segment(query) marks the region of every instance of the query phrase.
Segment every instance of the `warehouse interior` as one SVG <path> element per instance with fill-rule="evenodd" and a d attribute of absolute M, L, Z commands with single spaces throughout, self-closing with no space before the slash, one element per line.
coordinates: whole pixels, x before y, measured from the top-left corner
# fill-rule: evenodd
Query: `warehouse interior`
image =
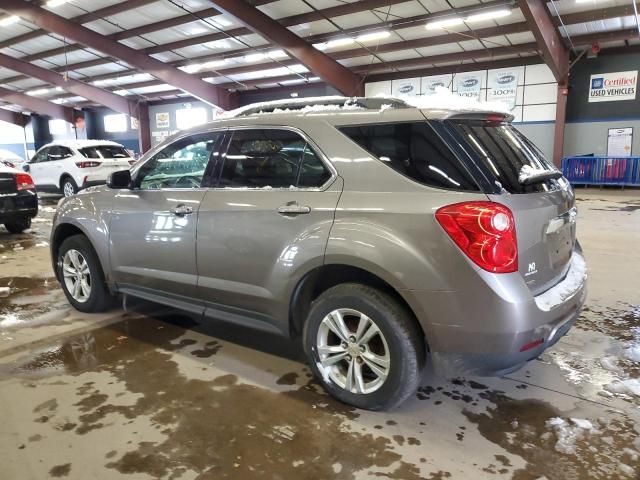
<path fill-rule="evenodd" d="M 0 393 L 3 479 L 75 478 L 188 479 L 248 478 L 537 479 L 632 479 L 640 478 L 640 229 L 640 98 L 637 94 L 640 59 L 640 4 L 631 0 L 0 0 L 0 181 L 23 182 L 37 204 L 27 224 L 9 220 L 16 192 L 0 188 Z M 544 180 L 564 184 L 562 222 L 571 223 L 574 248 L 584 253 L 586 302 L 573 309 L 570 331 L 555 326 L 543 351 L 518 369 L 489 377 L 470 373 L 441 374 L 437 367 L 436 345 L 427 338 L 424 366 L 416 393 L 392 409 L 359 408 L 325 392 L 301 339 L 309 327 L 292 325 L 290 338 L 236 319 L 241 309 L 228 310 L 217 319 L 195 314 L 177 301 L 157 304 L 151 296 L 118 293 L 116 304 L 97 314 L 74 309 L 58 273 L 56 229 L 67 216 L 80 226 L 87 218 L 114 258 L 110 219 L 139 208 L 134 176 L 168 146 L 190 133 L 249 127 L 256 111 L 254 127 L 295 129 L 305 142 L 301 159 L 312 146 L 333 181 L 309 189 L 336 194 L 329 224 L 354 211 L 392 215 L 414 187 L 396 192 L 395 183 L 361 173 L 351 186 L 345 169 L 364 161 L 350 150 L 337 153 L 346 136 L 339 120 L 327 120 L 342 132 L 333 143 L 306 125 L 325 116 L 356 115 L 364 97 L 382 102 L 380 124 L 395 116 L 393 110 L 440 97 L 481 102 L 490 113 L 499 104 L 503 117 L 552 171 Z M 83 174 L 65 186 L 65 175 L 37 182 L 38 155 L 56 145 L 80 151 L 103 145 L 127 152 L 108 177 L 96 181 Z M 260 216 L 250 225 L 220 222 L 224 237 L 200 218 L 194 231 L 208 241 L 224 238 L 224 247 L 239 257 L 219 262 L 258 278 L 260 271 L 245 267 L 275 233 Z M 526 283 L 542 267 L 526 259 L 527 235 L 537 235 L 533 210 L 546 205 L 554 190 L 545 188 L 526 206 L 496 181 L 499 190 L 486 198 L 526 212 L 515 216 L 520 271 Z M 147 250 L 130 254 L 144 259 L 160 253 L 178 258 L 183 236 L 162 231 L 156 203 L 155 226 L 147 232 L 133 224 L 119 236 L 129 248 L 137 234 Z M 361 238 L 355 257 L 375 262 L 384 250 L 374 241 L 391 237 L 402 252 L 413 249 L 396 230 Z M 470 324 L 451 313 L 467 311 L 459 306 L 429 322 L 454 326 L 458 335 L 481 339 L 482 327 L 458 328 Z M 229 274 L 228 288 L 238 295 L 276 296 L 268 284 L 242 284 Z M 267 183 L 257 197 L 229 197 L 224 204 L 246 209 L 275 193 Z M 91 196 L 95 186 L 132 199 L 107 206 Z M 369 287 L 394 284 L 375 270 L 359 276 L 339 271 L 349 283 L 379 276 Z M 434 198 L 450 194 L 449 204 L 470 200 L 469 191 L 427 188 Z M 280 252 L 276 264 L 289 266 L 291 279 L 298 247 Z M 344 238 L 376 221 L 373 216 L 343 227 Z M 278 210 L 290 225 L 308 213 Z M 328 263 L 331 238 L 347 242 L 331 229 L 322 262 Z M 97 154 L 75 163 L 81 169 L 97 165 Z M 408 262 L 389 272 L 404 281 Z M 115 173 L 128 168 L 127 184 L 118 185 Z M 456 283 L 429 292 L 445 295 L 457 290 Z M 412 295 L 419 289 L 407 285 L 392 296 Z M 495 288 L 508 303 L 507 287 L 497 279 Z M 490 152 L 470 142 L 495 169 Z M 218 151 L 206 144 L 210 170 Z M 544 259 L 557 267 L 560 248 Z M 199 182 L 190 194 L 216 188 Z M 421 232 L 410 220 L 403 225 L 406 231 Z M 287 323 L 297 315 L 293 297 Z M 377 163 L 391 163 L 388 157 L 375 153 Z M 235 157 L 252 155 L 243 145 Z M 335 204 L 359 197 L 350 207 Z"/>

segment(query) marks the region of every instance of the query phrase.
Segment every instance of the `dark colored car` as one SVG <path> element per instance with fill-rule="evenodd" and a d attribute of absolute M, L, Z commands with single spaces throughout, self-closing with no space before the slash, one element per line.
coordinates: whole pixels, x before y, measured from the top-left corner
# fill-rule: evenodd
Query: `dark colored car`
<path fill-rule="evenodd" d="M 37 215 L 38 211 L 38 199 L 34 183 L 30 175 L 20 170 L 9 167 L 0 162 L 0 224 L 4 224 L 8 231 L 12 233 L 20 233 L 31 227 L 31 219 Z"/>

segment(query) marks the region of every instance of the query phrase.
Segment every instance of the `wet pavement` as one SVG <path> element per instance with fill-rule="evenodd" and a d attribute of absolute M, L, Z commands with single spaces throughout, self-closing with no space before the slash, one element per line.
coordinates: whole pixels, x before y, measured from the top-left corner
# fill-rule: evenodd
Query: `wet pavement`
<path fill-rule="evenodd" d="M 128 312 L 117 309 L 102 315 L 83 315 L 70 309 L 52 276 L 47 249 L 36 245 L 48 241 L 51 213 L 45 211 L 30 233 L 18 236 L 0 232 L 0 353 L 0 455 L 3 479 L 69 478 L 264 479 L 384 478 L 405 479 L 640 479 L 640 250 L 640 191 L 577 190 L 579 201 L 579 234 L 590 268 L 588 306 L 576 326 L 556 346 L 518 372 L 503 378 L 438 379 L 427 368 L 418 394 L 393 412 L 373 413 L 350 408 L 331 399 L 313 382 L 299 346 L 287 340 L 138 303 Z"/>

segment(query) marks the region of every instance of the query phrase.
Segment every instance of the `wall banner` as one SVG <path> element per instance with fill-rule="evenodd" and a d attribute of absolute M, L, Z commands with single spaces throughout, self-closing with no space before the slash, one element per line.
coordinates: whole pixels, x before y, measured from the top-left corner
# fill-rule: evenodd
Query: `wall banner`
<path fill-rule="evenodd" d="M 636 96 L 638 71 L 633 71 L 599 74 L 595 74 L 590 76 L 589 102 L 597 102 L 635 100 Z"/>
<path fill-rule="evenodd" d="M 452 77 L 449 73 L 449 75 L 443 75 L 424 77 L 422 81 L 423 83 L 422 93 L 425 95 L 434 95 L 436 92 L 436 88 L 441 87 L 441 88 L 450 89 L 450 86 Z"/>
<path fill-rule="evenodd" d="M 457 95 L 477 100 L 479 99 L 481 90 L 481 74 L 476 73 L 474 74 L 462 74 L 456 75 L 456 79 Z"/>
<path fill-rule="evenodd" d="M 392 81 L 392 92 L 393 96 L 417 96 L 420 92 L 420 78 L 409 78 L 411 79 L 395 80 Z"/>
<path fill-rule="evenodd" d="M 487 101 L 492 102 L 500 102 L 506 105 L 511 111 L 515 108 L 517 96 L 518 75 L 518 71 L 512 70 L 500 70 L 496 71 L 489 71 L 488 78 L 488 86 Z"/>

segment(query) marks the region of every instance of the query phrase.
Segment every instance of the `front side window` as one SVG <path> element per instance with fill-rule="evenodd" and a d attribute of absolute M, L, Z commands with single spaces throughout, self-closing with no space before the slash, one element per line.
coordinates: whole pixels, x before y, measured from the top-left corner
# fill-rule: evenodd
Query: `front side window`
<path fill-rule="evenodd" d="M 404 122 L 398 123 L 379 124 L 341 127 L 340 131 L 363 148 L 375 156 L 386 165 L 412 180 L 425 185 L 438 188 L 468 191 L 478 191 L 479 187 L 460 161 L 427 122 Z"/>
<path fill-rule="evenodd" d="M 322 186 L 331 176 L 330 172 L 307 142 L 297 132 L 275 129 L 235 130 L 227 152 L 220 178 L 220 187 L 243 188 L 288 188 L 292 187 L 315 188 Z"/>
<path fill-rule="evenodd" d="M 35 154 L 31 161 L 31 163 L 38 163 L 47 162 L 49 159 L 48 155 L 51 148 L 47 147 L 49 148 L 44 148 Z"/>
<path fill-rule="evenodd" d="M 148 161 L 141 166 L 136 175 L 136 182 L 140 189 L 147 190 L 173 188 L 200 188 L 209 159 L 217 144 L 221 134 L 217 133 L 205 133 L 182 138 L 164 148 Z"/>

